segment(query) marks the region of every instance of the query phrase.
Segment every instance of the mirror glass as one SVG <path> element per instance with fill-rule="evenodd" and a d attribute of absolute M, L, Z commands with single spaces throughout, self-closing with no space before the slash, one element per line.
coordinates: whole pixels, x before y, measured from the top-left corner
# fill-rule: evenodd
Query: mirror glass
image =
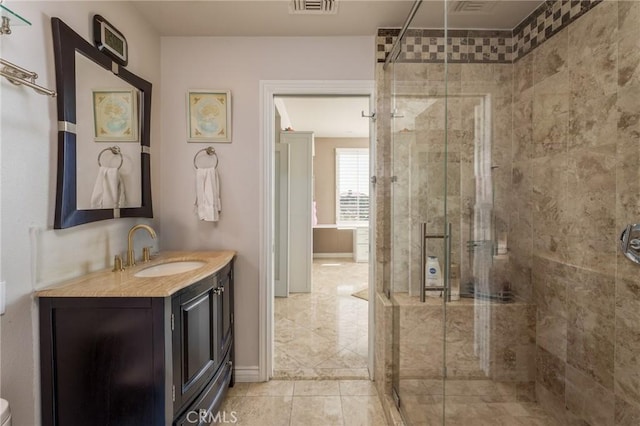
<path fill-rule="evenodd" d="M 54 16 L 51 20 L 53 36 L 56 76 L 58 123 L 58 164 L 54 229 L 62 229 L 90 222 L 123 217 L 153 217 L 151 195 L 150 156 L 150 125 L 152 84 L 114 62 L 58 18 Z"/>
<path fill-rule="evenodd" d="M 116 207 L 108 201 L 109 195 L 100 196 L 101 187 L 104 183 L 105 175 L 99 173 L 100 164 L 104 167 L 117 170 L 120 185 L 121 199 L 120 207 L 141 207 L 141 175 L 139 130 L 138 121 L 131 123 L 130 117 L 139 117 L 138 110 L 139 90 L 85 56 L 77 50 L 75 55 L 76 73 L 76 109 L 77 121 L 76 125 L 77 157 L 83 161 L 77 161 L 77 208 L 82 210 Z M 111 120 L 100 125 L 100 119 L 95 118 L 98 113 Z M 109 149 L 115 147 L 120 150 L 120 154 L 115 154 Z M 116 94 L 124 94 L 119 98 Z"/>

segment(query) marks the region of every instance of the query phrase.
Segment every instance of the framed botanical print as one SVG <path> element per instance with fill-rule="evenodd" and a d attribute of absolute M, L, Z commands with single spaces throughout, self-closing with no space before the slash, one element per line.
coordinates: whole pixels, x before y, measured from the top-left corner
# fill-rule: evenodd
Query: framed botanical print
<path fill-rule="evenodd" d="M 125 141 L 138 142 L 138 94 L 136 90 L 120 89 L 107 90 L 103 89 L 93 89 L 94 137 L 96 141 Z"/>
<path fill-rule="evenodd" d="M 188 142 L 231 142 L 231 98 L 230 91 L 216 90 L 189 90 L 187 96 L 187 118 Z"/>

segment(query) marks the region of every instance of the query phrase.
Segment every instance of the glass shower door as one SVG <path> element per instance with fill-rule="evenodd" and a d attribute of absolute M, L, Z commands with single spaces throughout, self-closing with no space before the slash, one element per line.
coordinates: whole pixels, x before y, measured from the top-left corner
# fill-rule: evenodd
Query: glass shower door
<path fill-rule="evenodd" d="M 393 176 L 392 197 L 392 298 L 394 309 L 394 388 L 403 416 L 408 424 L 472 424 L 482 412 L 491 417 L 493 404 L 510 403 L 531 384 L 531 341 L 534 307 L 521 303 L 511 303 L 508 256 L 504 253 L 508 205 L 503 201 L 511 178 L 508 165 L 500 163 L 509 159 L 494 154 L 496 146 L 510 139 L 495 133 L 509 130 L 510 102 L 494 72 L 511 73 L 508 68 L 493 67 L 485 76 L 492 81 L 463 80 L 462 64 L 427 63 L 423 64 L 395 63 L 394 67 L 392 135 Z M 441 279 L 433 279 L 429 271 L 433 265 L 439 265 Z M 413 81 L 406 78 L 418 74 L 427 76 L 427 80 Z M 503 120 L 500 126 L 495 125 L 496 118 Z"/>
<path fill-rule="evenodd" d="M 637 280 L 637 267 L 618 251 L 622 230 L 637 222 L 638 164 L 637 98 L 630 95 L 638 86 L 638 73 L 625 62 L 638 39 L 639 2 L 514 2 L 424 2 L 404 41 L 401 54 L 385 74 L 391 97 L 391 221 L 389 225 L 391 242 L 391 299 L 393 303 L 393 392 L 407 425 L 613 424 L 620 418 L 636 418 L 639 389 L 631 382 L 640 375 L 631 355 L 637 347 L 629 343 L 630 314 L 639 304 L 629 290 Z M 438 264 L 428 256 L 437 257 L 447 291 L 421 289 L 425 266 Z M 435 16 L 444 11 L 442 23 L 418 15 L 425 13 Z M 464 8 L 486 8 L 470 18 Z M 498 25 L 498 16 L 511 19 Z"/>
<path fill-rule="evenodd" d="M 525 352 L 530 337 L 531 313 L 529 307 L 503 303 L 510 301 L 508 256 L 504 256 L 502 242 L 506 232 L 508 207 L 504 200 L 511 177 L 506 146 L 511 140 L 511 69 L 508 64 L 477 64 L 459 53 L 469 40 L 467 30 L 410 30 L 405 38 L 402 51 L 391 70 L 392 197 L 391 208 L 393 335 L 394 394 L 406 423 L 411 425 L 480 424 L 483 413 L 491 416 L 491 403 L 504 403 L 514 400 L 516 393 L 529 386 L 530 363 Z M 505 328 L 515 326 L 518 335 Z M 448 20 L 443 16 L 443 29 Z"/>
<path fill-rule="evenodd" d="M 409 425 L 439 425 L 444 423 L 445 302 L 451 251 L 447 213 L 447 204 L 451 195 L 448 191 L 447 148 L 447 71 L 445 60 L 446 30 L 426 30 L 409 28 L 403 41 L 400 56 L 387 70 L 391 95 L 391 142 L 392 173 L 391 216 L 391 298 L 393 305 L 393 392 L 404 420 Z M 416 20 L 422 20 L 421 13 L 430 13 L 433 21 L 433 10 L 424 9 L 416 14 Z M 441 24 L 434 27 L 445 28 L 443 12 Z M 425 269 L 428 262 L 431 268 Z"/>
<path fill-rule="evenodd" d="M 514 130 L 514 66 L 504 52 L 511 36 L 509 31 L 450 30 L 447 48 L 447 141 L 445 158 L 447 174 L 446 189 L 446 218 L 451 224 L 451 300 L 444 303 L 444 425 L 483 425 L 506 424 L 545 424 L 521 402 L 535 400 L 535 305 L 523 299 L 514 300 L 512 285 L 524 285 L 528 277 L 519 275 L 520 268 L 513 261 L 513 252 L 508 245 L 514 244 L 514 235 L 508 224 L 518 222 L 523 230 L 526 225 L 519 216 L 529 212 L 525 205 L 514 205 L 512 194 L 521 177 L 512 173 Z M 456 18 L 449 7 L 447 20 L 453 23 Z"/>

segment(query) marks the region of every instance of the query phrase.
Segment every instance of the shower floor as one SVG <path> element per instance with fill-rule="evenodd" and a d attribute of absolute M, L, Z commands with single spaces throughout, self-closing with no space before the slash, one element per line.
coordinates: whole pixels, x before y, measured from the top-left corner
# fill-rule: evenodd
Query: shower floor
<path fill-rule="evenodd" d="M 535 347 L 532 342 L 535 336 L 535 305 L 520 302 L 506 303 L 485 300 L 463 299 L 447 304 L 446 316 L 441 298 L 429 298 L 423 303 L 416 297 L 411 297 L 406 293 L 394 293 L 393 298 L 396 310 L 394 325 L 397 371 L 401 412 L 409 426 L 443 425 L 443 414 L 447 426 L 477 426 L 488 425 L 521 426 L 525 425 L 548 426 L 561 426 L 536 403 L 535 378 Z M 444 363 L 447 367 L 447 379 L 443 384 L 442 371 Z"/>
<path fill-rule="evenodd" d="M 562 426 L 549 416 L 537 403 L 517 400 L 517 391 L 514 384 L 502 383 L 497 383 L 490 380 L 452 380 L 447 382 L 444 412 L 447 426 Z M 442 387 L 442 380 L 428 380 L 408 379 L 401 381 L 401 408 L 406 421 L 409 426 L 431 426 L 442 425 L 443 408 Z"/>

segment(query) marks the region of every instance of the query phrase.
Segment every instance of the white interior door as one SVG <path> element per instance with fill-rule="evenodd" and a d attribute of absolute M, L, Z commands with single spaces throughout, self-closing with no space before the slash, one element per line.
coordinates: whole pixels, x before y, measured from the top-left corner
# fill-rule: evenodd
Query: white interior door
<path fill-rule="evenodd" d="M 289 222 L 289 144 L 275 143 L 275 150 L 275 207 L 274 252 L 274 293 L 275 297 L 288 297 L 289 293 Z"/>
<path fill-rule="evenodd" d="M 312 158 L 314 137 L 312 132 L 288 132 L 281 132 L 280 143 L 289 145 L 289 248 L 289 292 L 311 292 L 312 255 L 312 248 L 313 166 Z"/>

